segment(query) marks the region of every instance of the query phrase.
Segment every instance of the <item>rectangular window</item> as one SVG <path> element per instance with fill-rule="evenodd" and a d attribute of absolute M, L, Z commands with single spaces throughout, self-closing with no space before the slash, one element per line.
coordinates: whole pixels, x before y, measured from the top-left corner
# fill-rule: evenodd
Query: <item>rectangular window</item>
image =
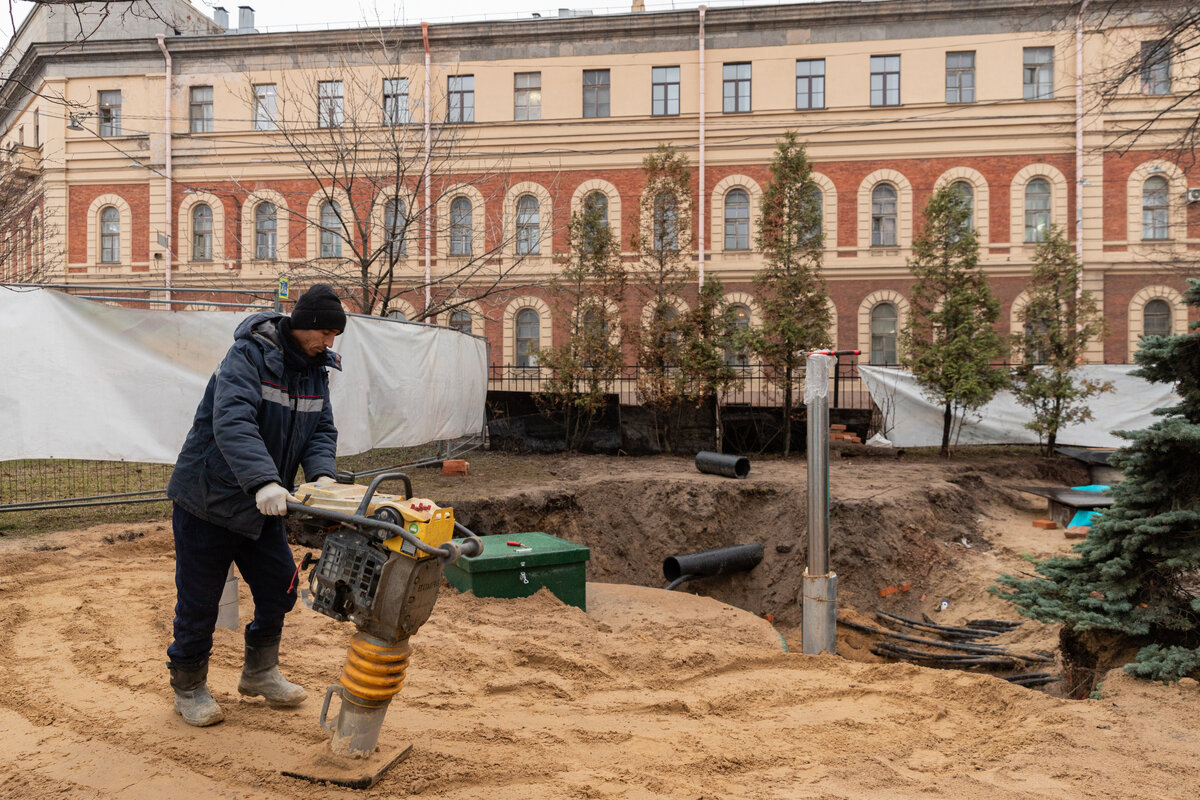
<path fill-rule="evenodd" d="M 541 120 L 541 72 L 527 72 L 514 74 L 514 120 L 520 121 Z"/>
<path fill-rule="evenodd" d="M 190 103 L 189 107 L 190 133 L 208 133 L 213 131 L 213 86 L 196 86 L 190 88 Z"/>
<path fill-rule="evenodd" d="M 610 116 L 610 70 L 583 70 L 583 118 L 606 118 Z"/>
<path fill-rule="evenodd" d="M 825 59 L 816 59 L 814 60 L 796 60 L 796 109 L 820 109 L 825 107 Z"/>
<path fill-rule="evenodd" d="M 394 126 L 408 124 L 411 120 L 409 101 L 409 80 L 405 78 L 393 78 L 383 80 L 383 125 Z"/>
<path fill-rule="evenodd" d="M 870 106 L 885 106 L 900 105 L 900 55 L 888 55 L 886 56 L 870 56 Z"/>
<path fill-rule="evenodd" d="M 469 123 L 474 122 L 474 75 L 462 75 L 460 76 L 448 76 L 448 121 L 454 123 Z"/>
<path fill-rule="evenodd" d="M 751 63 L 728 63 L 723 65 L 723 113 L 745 113 L 751 111 Z"/>
<path fill-rule="evenodd" d="M 1141 93 L 1151 95 L 1164 95 L 1171 93 L 1170 60 L 1170 42 L 1164 40 L 1141 43 Z"/>
<path fill-rule="evenodd" d="M 116 90 L 98 92 L 99 110 L 99 136 L 104 137 L 114 137 L 121 136 L 121 92 Z"/>
<path fill-rule="evenodd" d="M 1051 99 L 1053 95 L 1053 47 L 1024 47 L 1023 70 L 1023 97 L 1027 100 Z"/>
<path fill-rule="evenodd" d="M 652 116 L 669 116 L 680 115 L 680 69 L 677 65 L 669 67 L 652 67 Z"/>
<path fill-rule="evenodd" d="M 946 52 L 946 103 L 975 103 L 975 52 Z"/>
<path fill-rule="evenodd" d="M 319 128 L 328 128 L 341 127 L 343 120 L 343 85 L 341 81 L 320 81 L 318 85 L 318 117 L 317 122 Z"/>
<path fill-rule="evenodd" d="M 260 84 L 254 86 L 254 99 L 252 123 L 255 131 L 272 130 L 276 129 L 276 86 L 272 84 Z"/>

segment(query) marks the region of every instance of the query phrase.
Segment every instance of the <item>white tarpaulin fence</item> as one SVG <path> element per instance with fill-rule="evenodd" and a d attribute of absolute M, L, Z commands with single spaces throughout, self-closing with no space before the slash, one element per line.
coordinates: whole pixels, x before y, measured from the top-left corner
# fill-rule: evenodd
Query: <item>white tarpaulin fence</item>
<path fill-rule="evenodd" d="M 1131 375 L 1134 365 L 1085 365 L 1075 371 L 1077 377 L 1114 383 L 1114 391 L 1091 397 L 1087 403 L 1094 417 L 1091 422 L 1066 426 L 1058 431 L 1057 444 L 1091 447 L 1120 447 L 1126 443 L 1114 435 L 1114 431 L 1145 429 L 1159 418 L 1151 414 L 1154 409 L 1179 403 L 1170 385 L 1151 383 Z M 926 399 L 910 372 L 899 369 L 859 365 L 858 370 L 883 418 L 883 435 L 897 447 L 940 446 L 943 427 L 943 409 Z M 1030 410 L 1018 404 L 1012 392 L 1002 391 L 986 406 L 967 414 L 956 440 L 958 444 L 1004 444 L 1039 443 L 1036 434 L 1023 426 L 1032 418 Z"/>
<path fill-rule="evenodd" d="M 117 307 L 43 290 L 20 292 L 0 290 L 0 447 L 0 461 L 29 458 L 69 458 L 174 463 L 209 377 L 233 342 L 234 328 L 250 311 L 149 311 Z M 354 454 L 380 447 L 401 447 L 474 434 L 482 430 L 487 384 L 486 342 L 453 330 L 370 317 L 350 317 L 346 330 L 333 345 L 342 358 L 343 371 L 330 370 L 331 394 L 339 436 L 338 455 Z"/>

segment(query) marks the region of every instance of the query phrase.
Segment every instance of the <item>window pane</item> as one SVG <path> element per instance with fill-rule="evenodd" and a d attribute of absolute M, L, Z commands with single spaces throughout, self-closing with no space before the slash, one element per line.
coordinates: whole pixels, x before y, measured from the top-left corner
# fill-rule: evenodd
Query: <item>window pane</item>
<path fill-rule="evenodd" d="M 748 195 L 743 189 L 732 189 L 725 195 L 725 250 L 748 250 L 750 246 L 749 224 L 750 216 L 750 204 Z"/>
<path fill-rule="evenodd" d="M 1166 336 L 1171 334 L 1171 309 L 1167 302 L 1161 299 L 1153 299 L 1146 304 L 1143 311 L 1143 336 Z"/>
<path fill-rule="evenodd" d="M 406 255 L 406 226 L 405 207 L 403 201 L 396 199 L 391 199 L 385 204 L 384 215 L 384 232 L 386 251 L 392 261 Z"/>
<path fill-rule="evenodd" d="M 895 307 L 889 303 L 880 303 L 871 310 L 871 349 L 870 364 L 894 364 L 898 362 L 897 355 L 897 327 L 898 319 Z"/>
<path fill-rule="evenodd" d="M 120 263 L 120 213 L 115 207 L 109 206 L 103 209 L 100 216 L 101 240 L 101 249 L 100 260 L 104 263 Z"/>
<path fill-rule="evenodd" d="M 99 112 L 99 136 L 104 137 L 114 137 L 122 135 L 121 120 L 121 92 L 117 90 L 98 92 Z"/>
<path fill-rule="evenodd" d="M 892 247 L 897 246 L 897 191 L 891 184 L 878 184 L 872 192 L 872 246 L 885 246 Z"/>
<path fill-rule="evenodd" d="M 1051 222 L 1051 196 L 1050 185 L 1046 180 L 1038 178 L 1027 183 L 1025 190 L 1025 242 L 1031 243 L 1045 241 Z"/>
<path fill-rule="evenodd" d="M 276 87 L 272 83 L 254 86 L 253 130 L 273 130 L 276 126 Z"/>
<path fill-rule="evenodd" d="M 537 366 L 537 358 L 536 351 L 540 343 L 540 319 L 536 311 L 532 309 L 524 309 L 517 314 L 516 321 L 516 365 L 520 367 L 528 367 Z"/>
<path fill-rule="evenodd" d="M 448 81 L 448 120 L 452 122 L 467 123 L 474 122 L 474 75 L 464 75 L 462 76 L 449 76 Z"/>
<path fill-rule="evenodd" d="M 1023 95 L 1024 99 L 1048 99 L 1053 97 L 1053 47 L 1036 47 L 1032 48 L 1024 48 L 1024 64 Z"/>
<path fill-rule="evenodd" d="M 816 60 L 800 60 L 796 62 L 796 109 L 819 109 L 825 107 L 825 62 L 823 58 Z"/>
<path fill-rule="evenodd" d="M 526 194 L 519 198 L 516 207 L 516 254 L 521 255 L 536 254 L 540 252 L 539 230 L 540 224 L 540 214 L 538 201 L 534 196 Z"/>
<path fill-rule="evenodd" d="M 975 101 L 974 78 L 975 52 L 951 52 L 946 54 L 946 103 L 969 103 Z"/>
<path fill-rule="evenodd" d="M 469 311 L 459 310 L 451 313 L 448 326 L 463 333 L 471 334 L 472 330 L 472 317 Z"/>
<path fill-rule="evenodd" d="M 409 95 L 409 82 L 407 78 L 384 79 L 383 86 L 383 124 L 392 126 L 410 123 Z"/>
<path fill-rule="evenodd" d="M 320 219 L 321 223 L 320 242 L 320 257 L 325 258 L 336 258 L 342 256 L 342 225 L 339 204 L 327 202 L 321 208 Z"/>
<path fill-rule="evenodd" d="M 957 181 L 952 184 L 951 188 L 956 194 L 968 211 L 968 215 L 965 224 L 968 231 L 974 229 L 974 193 L 973 186 L 969 183 L 965 181 Z"/>
<path fill-rule="evenodd" d="M 1170 61 L 1171 57 L 1171 43 L 1167 39 L 1153 42 L 1142 42 L 1141 47 L 1141 90 L 1143 94 L 1159 95 L 1171 93 Z"/>
<path fill-rule="evenodd" d="M 207 204 L 200 204 L 193 207 L 192 212 L 192 230 L 193 234 L 192 251 L 192 260 L 212 260 L 212 210 Z"/>
<path fill-rule="evenodd" d="M 1165 178 L 1154 176 L 1145 181 L 1143 188 L 1143 240 L 1164 240 L 1169 238 L 1169 185 Z"/>
<path fill-rule="evenodd" d="M 343 121 L 343 98 L 342 81 L 324 81 L 318 83 L 318 127 L 325 128 L 341 127 Z"/>
<path fill-rule="evenodd" d="M 277 256 L 277 214 L 275 205 L 269 202 L 262 202 L 255 208 L 255 250 L 256 258 L 260 260 L 274 260 Z"/>
<path fill-rule="evenodd" d="M 679 109 L 680 69 L 677 65 L 672 67 L 652 67 L 652 114 L 657 116 L 668 115 L 679 115 Z"/>
<path fill-rule="evenodd" d="M 209 86 L 199 87 L 191 87 L 189 112 L 190 124 L 190 131 L 194 133 L 204 133 L 213 131 L 213 88 Z"/>
<path fill-rule="evenodd" d="M 610 70 L 585 70 L 583 74 L 583 118 L 604 118 L 610 116 Z"/>
<path fill-rule="evenodd" d="M 653 224 L 654 248 L 660 251 L 678 249 L 678 233 L 679 227 L 677 198 L 668 193 L 660 193 L 655 199 Z"/>
<path fill-rule="evenodd" d="M 751 111 L 751 64 L 747 63 L 723 64 L 723 113 L 742 113 Z"/>
<path fill-rule="evenodd" d="M 516 73 L 514 77 L 514 120 L 541 120 L 541 72 L 528 72 L 526 73 Z"/>
<path fill-rule="evenodd" d="M 451 203 L 450 218 L 450 254 L 457 256 L 468 256 L 472 254 L 472 241 L 473 215 L 471 202 L 466 197 L 458 197 Z"/>
<path fill-rule="evenodd" d="M 870 60 L 871 71 L 870 80 L 870 102 L 872 106 L 899 105 L 900 79 L 900 56 L 872 56 Z"/>

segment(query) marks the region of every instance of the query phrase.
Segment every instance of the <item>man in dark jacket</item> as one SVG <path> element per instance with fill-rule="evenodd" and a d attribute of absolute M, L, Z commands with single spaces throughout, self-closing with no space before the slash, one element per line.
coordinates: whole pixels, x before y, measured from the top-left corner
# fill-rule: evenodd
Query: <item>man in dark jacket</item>
<path fill-rule="evenodd" d="M 298 300 L 290 317 L 271 312 L 252 314 L 237 327 L 234 343 L 209 381 L 166 492 L 174 504 L 173 525 L 177 561 L 174 639 L 167 651 L 176 710 L 189 725 L 206 726 L 222 721 L 223 713 L 206 687 L 207 671 L 221 595 L 231 561 L 251 588 L 255 616 L 245 631 L 245 665 L 237 689 L 243 695 L 263 697 L 270 706 L 291 707 L 305 700 L 305 689 L 286 681 L 278 671 L 278 655 L 284 618 L 296 602 L 297 571 L 282 521 L 299 466 L 308 481 L 333 482 L 337 436 L 329 395 L 327 367 L 340 368 L 340 359 L 329 347 L 346 326 L 346 314 L 331 287 L 317 283 Z"/>

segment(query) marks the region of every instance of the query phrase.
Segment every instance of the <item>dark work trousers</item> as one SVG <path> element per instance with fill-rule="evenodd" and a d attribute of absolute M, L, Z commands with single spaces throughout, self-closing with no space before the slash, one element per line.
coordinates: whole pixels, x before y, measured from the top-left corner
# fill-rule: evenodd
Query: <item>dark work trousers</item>
<path fill-rule="evenodd" d="M 174 640 L 166 652 L 173 663 L 193 666 L 207 660 L 211 652 L 221 596 L 231 561 L 251 588 L 254 604 L 254 617 L 244 633 L 247 643 L 278 641 L 286 614 L 296 603 L 296 565 L 287 541 L 282 518 L 270 518 L 264 526 L 263 534 L 256 540 L 205 521 L 174 504 L 173 525 L 176 556 L 176 576 L 177 598 L 174 621 Z"/>

